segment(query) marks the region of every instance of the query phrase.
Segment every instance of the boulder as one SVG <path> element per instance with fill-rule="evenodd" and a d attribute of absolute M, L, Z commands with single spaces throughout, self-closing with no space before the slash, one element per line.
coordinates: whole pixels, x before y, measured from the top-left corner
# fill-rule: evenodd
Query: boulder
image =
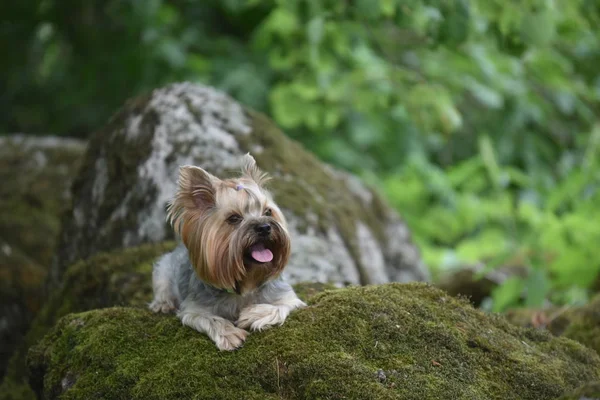
<path fill-rule="evenodd" d="M 59 319 L 67 314 L 114 306 L 124 306 L 144 308 L 151 301 L 152 295 L 151 275 L 153 264 L 157 258 L 176 247 L 174 241 L 165 243 L 147 244 L 134 248 L 124 249 L 110 253 L 99 253 L 87 260 L 76 263 L 67 269 L 63 277 L 62 285 L 49 296 L 44 305 L 33 321 L 23 341 L 11 358 L 6 376 L 0 387 L 0 400 L 26 399 L 35 399 L 34 394 L 28 385 L 28 377 L 26 363 L 26 355 L 29 347 L 38 342 Z"/>
<path fill-rule="evenodd" d="M 492 296 L 495 289 L 511 277 L 522 277 L 524 280 L 527 275 L 527 270 L 523 267 L 516 265 L 504 265 L 490 270 L 489 266 L 483 263 L 469 265 L 465 264 L 444 273 L 437 279 L 436 286 L 454 296 L 463 296 L 469 298 L 474 305 L 478 307 Z"/>
<path fill-rule="evenodd" d="M 475 309 L 465 300 L 458 299 L 424 283 L 393 283 L 324 291 L 308 299 L 309 307 L 294 312 L 283 326 L 250 335 L 244 347 L 234 352 L 219 352 L 206 336 L 182 325 L 175 316 L 154 314 L 143 308 L 115 307 L 69 315 L 63 318 L 41 342 L 30 350 L 28 360 L 32 386 L 39 398 L 52 399 L 62 398 L 79 399 L 101 398 L 122 399 L 306 399 L 329 398 L 367 399 L 554 399 L 583 384 L 600 378 L 600 357 L 593 351 L 567 338 L 556 338 L 547 332 L 517 327 L 499 316 L 485 314 Z"/>
<path fill-rule="evenodd" d="M 69 267 L 63 276 L 62 285 L 50 295 L 32 323 L 29 331 L 11 359 L 6 377 L 0 386 L 0 400 L 34 400 L 35 396 L 28 384 L 28 376 L 26 362 L 26 355 L 29 348 L 40 340 L 53 326 L 61 318 L 68 314 L 116 306 L 125 306 L 145 309 L 152 298 L 151 276 L 153 264 L 161 255 L 175 248 L 176 242 L 163 242 L 152 244 L 146 244 L 136 247 L 100 253 L 84 261 L 80 261 Z M 305 300 L 322 291 L 335 288 L 332 284 L 310 283 L 300 283 L 295 285 L 296 292 L 300 298 Z"/>
<path fill-rule="evenodd" d="M 600 354 L 600 294 L 598 294 L 586 304 L 582 306 L 576 306 L 554 307 L 543 310 L 529 309 L 519 309 L 511 310 L 506 313 L 507 319 L 516 325 L 541 329 L 546 329 L 556 336 L 563 336 L 577 341 L 587 346 Z"/>
<path fill-rule="evenodd" d="M 463 296 L 467 298 L 476 306 L 480 306 L 482 302 L 490 296 L 492 292 L 505 278 L 505 274 L 500 274 L 496 271 L 492 271 L 481 276 L 480 277 L 483 266 L 464 266 L 459 269 L 453 270 L 442 275 L 438 282 L 436 282 L 436 286 L 453 296 Z"/>
<path fill-rule="evenodd" d="M 165 221 L 165 205 L 175 192 L 179 165 L 195 164 L 222 178 L 238 168 L 241 156 L 248 151 L 255 157 L 259 166 L 274 177 L 270 188 L 289 221 L 293 245 L 287 276 L 292 283 L 305 281 L 340 284 L 363 284 L 402 281 L 427 280 L 428 275 L 417 248 L 411 241 L 409 231 L 398 215 L 385 203 L 377 192 L 351 175 L 325 165 L 295 142 L 286 137 L 267 117 L 244 107 L 226 95 L 211 88 L 187 83 L 170 85 L 128 102 L 107 125 L 91 137 L 89 147 L 73 189 L 74 206 L 65 220 L 56 259 L 51 272 L 51 283 L 57 287 L 67 266 L 80 259 L 84 259 L 98 252 L 173 239 L 173 233 Z"/>
<path fill-rule="evenodd" d="M 0 359 L 0 379 L 4 374 L 7 360 L 26 332 L 32 317 L 41 307 L 43 284 L 51 262 L 60 228 L 60 215 L 70 207 L 70 185 L 84 151 L 85 143 L 79 140 L 49 136 L 30 136 L 17 134 L 0 137 Z"/>

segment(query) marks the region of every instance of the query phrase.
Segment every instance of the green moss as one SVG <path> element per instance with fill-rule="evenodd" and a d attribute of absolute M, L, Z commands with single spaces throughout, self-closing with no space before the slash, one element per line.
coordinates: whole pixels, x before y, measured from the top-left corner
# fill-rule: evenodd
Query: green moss
<path fill-rule="evenodd" d="M 557 400 L 600 400 L 600 382 L 592 382 L 581 386 L 577 389 L 570 393 L 561 397 Z"/>
<path fill-rule="evenodd" d="M 598 380 L 600 376 L 600 359 L 597 354 L 569 339 L 553 337 L 548 333 L 517 327 L 498 316 L 488 316 L 474 309 L 465 301 L 453 298 L 441 291 L 425 284 L 389 284 L 324 291 L 310 298 L 308 308 L 294 312 L 283 326 L 250 335 L 244 347 L 236 352 L 219 352 L 206 336 L 181 325 L 175 316 L 155 315 L 144 309 L 111 308 L 66 316 L 29 354 L 29 364 L 35 391 L 46 398 L 82 399 L 97 398 L 126 399 L 157 399 L 184 398 L 207 399 L 335 399 L 339 398 L 364 399 L 553 399 L 587 381 Z"/>
<path fill-rule="evenodd" d="M 84 147 L 83 143 L 68 140 L 63 143 L 59 138 L 38 138 L 19 135 L 14 137 L 4 137 L 0 147 L 0 218 L 0 235 L 8 245 L 29 255 L 31 259 L 41 265 L 47 266 L 53 255 L 56 239 L 60 226 L 60 214 L 68 208 L 70 200 L 69 190 L 72 179 L 77 170 Z M 55 140 L 57 145 L 44 144 L 45 140 Z"/>
<path fill-rule="evenodd" d="M 101 253 L 85 261 L 78 262 L 70 267 L 65 274 L 62 287 L 53 293 L 32 323 L 31 327 L 24 340 L 11 359 L 6 377 L 0 386 L 0 399 L 33 399 L 33 393 L 28 389 L 25 356 L 29 347 L 41 339 L 60 317 L 72 313 L 118 305 L 136 307 L 144 307 L 151 299 L 152 294 L 151 279 L 152 263 L 162 254 L 174 248 L 174 242 L 147 245 L 108 253 Z"/>
<path fill-rule="evenodd" d="M 570 322 L 565 329 L 563 335 L 579 342 L 593 349 L 600 354 L 600 295 L 597 295 L 590 303 L 580 308 L 567 311 L 565 318 Z"/>
<path fill-rule="evenodd" d="M 577 341 L 593 349 L 600 354 L 600 295 L 596 295 L 589 303 L 581 307 L 565 308 L 554 307 L 546 310 L 524 309 L 510 310 L 506 315 L 508 320 L 517 325 L 527 327 L 535 326 L 548 329 L 553 334 L 557 336 L 563 336 Z"/>
<path fill-rule="evenodd" d="M 329 172 L 316 157 L 304 149 L 296 142 L 290 139 L 265 115 L 251 110 L 245 110 L 250 116 L 253 126 L 253 135 L 238 137 L 241 150 L 252 152 L 261 168 L 280 175 L 273 181 L 271 189 L 277 200 L 295 214 L 301 216 L 312 214 L 318 217 L 321 231 L 325 233 L 330 226 L 337 226 L 346 245 L 358 266 L 361 284 L 370 284 L 370 279 L 358 253 L 359 245 L 356 233 L 357 222 L 361 221 L 370 228 L 377 240 L 383 243 L 387 240 L 384 229 L 388 218 L 384 202 L 375 190 L 365 187 L 372 198 L 371 205 L 364 204 L 349 188 L 345 179 Z M 261 153 L 252 150 L 257 147 L 262 147 Z"/>
<path fill-rule="evenodd" d="M 329 290 L 334 290 L 338 288 L 335 285 L 326 283 L 312 282 L 305 282 L 293 285 L 296 295 L 301 299 L 306 302 L 315 295 L 322 292 Z"/>
<path fill-rule="evenodd" d="M 29 137 L 25 135 L 0 137 L 0 319 L 2 323 L 0 327 L 0 378 L 4 375 L 6 364 L 15 347 L 19 344 L 33 317 L 40 309 L 43 297 L 42 289 L 52 257 L 60 228 L 60 215 L 70 204 L 70 184 L 84 150 L 84 143 L 74 140 L 49 137 Z"/>
<path fill-rule="evenodd" d="M 175 244 L 171 242 L 161 244 L 145 245 L 135 248 L 120 250 L 108 253 L 101 253 L 87 260 L 72 265 L 65 274 L 63 287 L 50 298 L 33 323 L 24 343 L 19 348 L 11 360 L 7 377 L 0 387 L 0 400 L 16 399 L 33 399 L 34 395 L 27 383 L 25 356 L 27 349 L 41 339 L 60 317 L 73 313 L 118 305 L 122 306 L 143 307 L 152 299 L 151 276 L 152 265 L 158 256 L 172 249 Z M 333 285 L 313 283 L 295 285 L 300 297 L 306 300 L 317 293 L 334 288 Z"/>
<path fill-rule="evenodd" d="M 15 137 L 4 137 L 0 146 L 0 224 L 0 244 L 3 248 L 0 254 L 0 295 L 22 291 L 28 296 L 34 296 L 39 289 L 51 261 L 60 227 L 60 217 L 62 212 L 67 209 L 70 203 L 69 187 L 83 151 L 83 143 L 75 142 L 62 145 L 60 139 L 37 138 L 19 135 Z M 56 140 L 57 144 L 53 146 L 45 145 L 44 140 Z M 8 301 L 2 297 L 3 302 Z"/>

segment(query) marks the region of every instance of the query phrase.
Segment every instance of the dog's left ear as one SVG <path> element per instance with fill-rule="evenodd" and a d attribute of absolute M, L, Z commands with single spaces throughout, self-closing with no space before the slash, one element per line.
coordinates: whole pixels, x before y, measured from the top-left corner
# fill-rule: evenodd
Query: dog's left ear
<path fill-rule="evenodd" d="M 220 183 L 220 179 L 217 178 L 201 168 L 194 166 L 181 166 L 179 172 L 179 177 L 178 182 L 179 188 L 175 202 L 176 201 L 189 210 L 195 210 L 203 212 L 207 211 L 215 207 L 216 197 L 215 187 Z"/>
<path fill-rule="evenodd" d="M 254 158 L 248 153 L 242 157 L 242 172 L 243 176 L 252 180 L 259 186 L 262 186 L 271 179 L 268 174 L 264 172 L 259 169 Z"/>

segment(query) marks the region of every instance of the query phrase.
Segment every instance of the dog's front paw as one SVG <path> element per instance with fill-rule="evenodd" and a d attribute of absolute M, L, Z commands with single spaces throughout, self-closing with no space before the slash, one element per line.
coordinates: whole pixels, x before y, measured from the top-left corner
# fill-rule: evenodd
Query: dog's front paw
<path fill-rule="evenodd" d="M 155 300 L 150 303 L 149 307 L 153 312 L 160 313 L 170 313 L 175 311 L 177 307 L 176 306 L 173 302 L 167 301 L 161 301 Z"/>
<path fill-rule="evenodd" d="M 189 312 L 184 303 L 184 311 L 180 311 L 178 315 L 183 324 L 192 328 L 199 332 L 206 333 L 210 339 L 214 342 L 219 350 L 225 350 L 230 351 L 240 347 L 244 342 L 248 334 L 248 332 L 235 326 L 232 322 L 223 318 L 204 312 Z"/>
<path fill-rule="evenodd" d="M 226 351 L 231 351 L 241 347 L 245 340 L 248 334 L 246 330 L 236 327 L 231 323 L 224 325 L 222 329 L 214 334 L 213 339 L 215 343 L 219 350 Z"/>
<path fill-rule="evenodd" d="M 274 325 L 281 325 L 285 320 L 289 312 L 286 307 L 276 306 L 269 304 L 258 304 L 246 308 L 242 310 L 236 324 L 238 327 L 247 329 L 249 328 L 254 331 L 260 331 L 268 328 Z"/>

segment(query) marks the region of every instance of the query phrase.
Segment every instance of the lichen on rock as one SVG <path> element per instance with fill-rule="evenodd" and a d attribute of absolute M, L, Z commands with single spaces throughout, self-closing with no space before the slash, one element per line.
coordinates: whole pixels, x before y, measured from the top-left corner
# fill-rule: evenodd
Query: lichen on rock
<path fill-rule="evenodd" d="M 199 165 L 217 176 L 228 176 L 237 169 L 242 155 L 251 151 L 260 167 L 275 177 L 270 188 L 289 221 L 292 238 L 292 255 L 287 272 L 290 282 L 315 281 L 343 284 L 361 284 L 428 279 L 427 271 L 404 223 L 373 189 L 366 186 L 353 176 L 326 166 L 296 143 L 288 138 L 265 116 L 245 108 L 224 94 L 208 87 L 185 83 L 171 85 L 131 101 L 102 129 L 93 136 L 79 176 L 74 186 L 74 204 L 71 213 L 65 220 L 56 263 L 52 270 L 51 280 L 56 285 L 67 266 L 79 259 L 84 259 L 100 251 L 171 239 L 174 234 L 165 221 L 165 205 L 175 192 L 178 167 L 187 164 Z"/>
<path fill-rule="evenodd" d="M 426 284 L 401 284 L 395 283 L 324 291 L 310 298 L 308 308 L 294 312 L 283 326 L 250 335 L 243 348 L 234 352 L 219 352 L 206 336 L 184 326 L 173 315 L 158 315 L 141 308 L 110 308 L 65 316 L 56 326 L 29 354 L 28 360 L 33 388 L 38 395 L 48 399 L 61 398 L 78 399 L 103 398 L 152 399 L 188 398 L 207 399 L 305 399 L 328 398 L 377 399 L 554 399 L 586 382 L 600 379 L 600 358 L 596 353 L 569 339 L 554 337 L 546 332 L 514 326 L 501 317 L 482 313 L 468 304 Z"/>
<path fill-rule="evenodd" d="M 26 331 L 32 317 L 40 309 L 42 298 L 41 291 L 54 251 L 60 227 L 60 215 L 71 205 L 70 184 L 77 170 L 79 160 L 83 154 L 85 143 L 79 140 L 49 136 L 36 137 L 19 134 L 4 136 L 0 136 L 0 379 L 4 374 L 6 361 Z"/>

